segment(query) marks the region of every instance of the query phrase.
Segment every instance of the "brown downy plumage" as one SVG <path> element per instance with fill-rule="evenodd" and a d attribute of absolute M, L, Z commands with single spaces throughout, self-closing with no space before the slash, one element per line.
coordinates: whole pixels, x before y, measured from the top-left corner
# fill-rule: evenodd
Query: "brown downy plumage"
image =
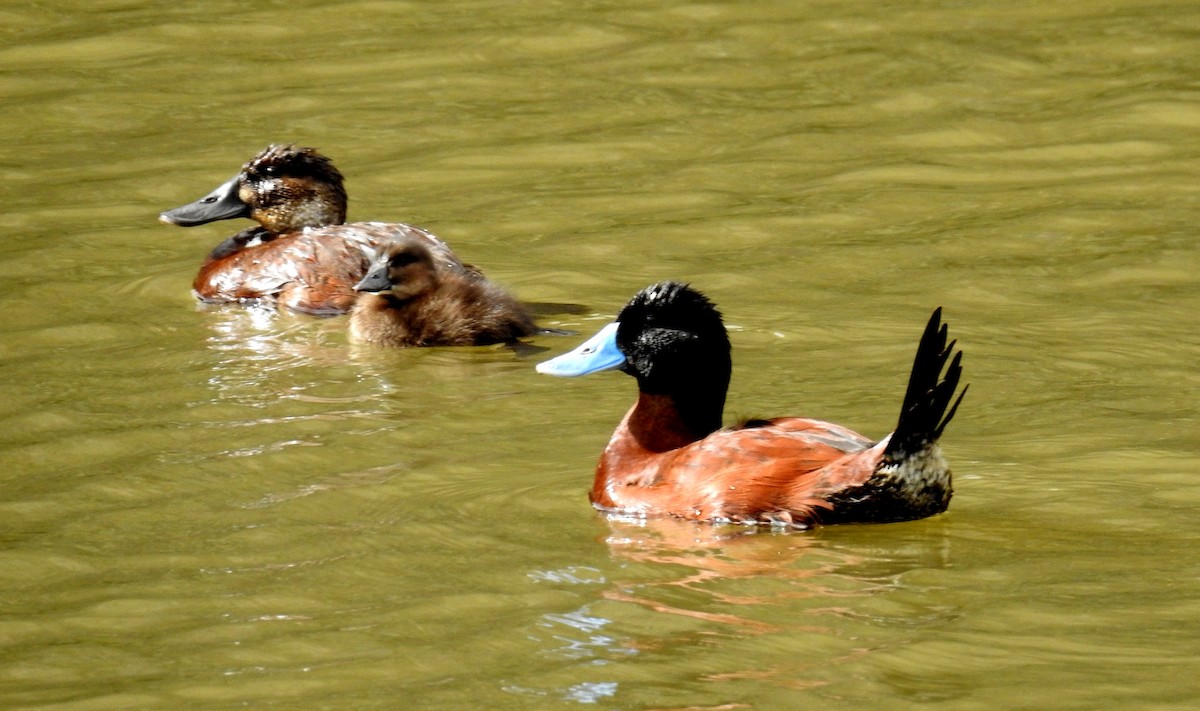
<path fill-rule="evenodd" d="M 513 341 L 536 331 L 531 314 L 518 301 L 498 286 L 480 276 L 438 269 L 428 246 L 420 239 L 399 240 L 385 251 L 355 288 L 361 293 L 350 318 L 350 335 L 353 340 L 397 347 L 479 345 Z"/>

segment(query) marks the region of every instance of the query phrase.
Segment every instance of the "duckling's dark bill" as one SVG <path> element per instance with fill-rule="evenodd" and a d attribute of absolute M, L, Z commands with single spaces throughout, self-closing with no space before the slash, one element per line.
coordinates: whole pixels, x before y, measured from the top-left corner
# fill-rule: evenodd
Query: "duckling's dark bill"
<path fill-rule="evenodd" d="M 615 322 L 606 326 L 574 350 L 537 365 L 536 370 L 540 373 L 564 377 L 573 377 L 616 368 L 625 364 L 625 357 L 617 347 L 616 338 L 619 323 Z"/>
<path fill-rule="evenodd" d="M 392 286 L 388 273 L 388 265 L 386 261 L 376 265 L 353 287 L 355 291 L 376 293 L 390 290 Z"/>
<path fill-rule="evenodd" d="M 219 220 L 250 216 L 250 208 L 238 195 L 240 183 L 239 176 L 235 176 L 197 201 L 160 213 L 160 222 L 186 227 L 195 226 Z"/>

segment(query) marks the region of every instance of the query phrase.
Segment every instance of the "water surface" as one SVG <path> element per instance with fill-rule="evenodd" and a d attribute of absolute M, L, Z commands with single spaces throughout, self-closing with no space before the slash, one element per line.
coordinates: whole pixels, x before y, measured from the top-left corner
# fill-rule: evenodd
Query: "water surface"
<path fill-rule="evenodd" d="M 169 8 L 130 0 L 7 8 L 0 51 L 4 133 L 0 265 L 6 284 L 0 334 L 0 706 L 13 709 L 454 708 L 771 709 L 998 709 L 1193 708 L 1197 694 L 1198 329 L 1200 104 L 1194 3 L 1115 0 L 1072 6 L 1038 3 L 499 3 L 214 3 Z M 347 344 L 344 320 L 195 305 L 187 289 L 204 252 L 243 224 L 181 229 L 155 223 L 157 212 L 203 195 L 269 142 L 317 145 L 348 175 L 352 219 L 404 220 L 430 228 L 526 301 L 584 306 L 542 316 L 543 324 L 590 334 L 643 285 L 665 278 L 688 279 L 721 305 L 733 334 L 735 369 L 727 416 L 820 416 L 880 437 L 893 426 L 913 350 L 928 312 L 939 304 L 964 350 L 971 392 L 944 439 L 958 489 L 949 513 L 919 522 L 784 534 L 598 518 L 585 501 L 595 458 L 635 392 L 619 373 L 568 382 L 536 375 L 532 364 L 580 339 L 540 336 L 522 353 L 500 347 L 397 352 Z"/>

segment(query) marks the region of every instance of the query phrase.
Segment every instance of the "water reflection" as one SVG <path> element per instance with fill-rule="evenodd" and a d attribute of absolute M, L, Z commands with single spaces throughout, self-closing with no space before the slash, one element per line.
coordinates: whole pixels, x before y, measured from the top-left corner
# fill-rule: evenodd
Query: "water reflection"
<path fill-rule="evenodd" d="M 613 532 L 606 539 L 613 556 L 638 563 L 673 566 L 680 573 L 663 580 L 647 581 L 633 587 L 616 585 L 605 591 L 604 597 L 609 600 L 641 605 L 656 612 L 683 616 L 736 629 L 745 634 L 760 634 L 779 631 L 778 625 L 738 612 L 742 606 L 776 604 L 786 598 L 837 594 L 820 581 L 849 560 L 835 561 L 813 557 L 801 564 L 802 557 L 820 550 L 816 538 L 775 533 L 754 527 L 706 526 L 671 519 L 640 521 L 613 519 L 608 522 Z M 771 579 L 770 592 L 751 594 L 731 591 L 730 581 Z M 697 594 L 704 604 L 684 607 L 672 601 L 678 597 L 676 588 Z M 711 612 L 713 604 L 730 612 Z M 789 583 L 783 590 L 775 584 L 782 581 Z"/>
<path fill-rule="evenodd" d="M 941 525 L 923 526 L 911 535 L 871 535 L 868 527 L 843 527 L 841 531 L 780 532 L 755 527 L 709 526 L 671 519 L 634 520 L 607 517 L 602 538 L 614 565 L 607 567 L 573 566 L 530 572 L 530 580 L 585 592 L 582 605 L 566 611 L 542 614 L 535 634 L 546 656 L 597 666 L 579 670 L 595 685 L 616 691 L 620 679 L 604 679 L 603 667 L 633 657 L 645 657 L 643 664 L 684 655 L 696 658 L 695 682 L 769 682 L 786 689 L 809 689 L 827 684 L 825 669 L 863 659 L 878 649 L 871 639 L 887 629 L 941 626 L 958 615 L 949 605 L 925 605 L 910 598 L 927 592 L 909 579 L 908 573 L 948 568 L 952 557 L 949 541 Z M 708 657 L 716 642 L 731 648 L 786 647 L 795 650 L 772 665 L 741 666 L 737 653 Z M 578 700 L 574 686 L 556 691 L 564 698 Z"/>
<path fill-rule="evenodd" d="M 397 386 L 393 376 L 398 368 L 434 368 L 442 380 L 469 380 L 479 374 L 479 362 L 508 363 L 535 358 L 549 351 L 550 347 L 528 341 L 490 346 L 453 348 L 411 349 L 388 348 L 372 344 L 347 343 L 347 319 L 343 317 L 321 318 L 293 314 L 257 305 L 244 306 L 200 306 L 209 335 L 206 339 L 208 347 L 222 356 L 214 366 L 210 384 L 224 396 L 236 397 L 239 392 L 262 394 L 261 385 L 279 374 L 306 368 L 321 370 L 353 366 L 360 380 L 376 388 L 375 392 L 393 392 Z M 573 305 L 551 304 L 531 304 L 556 310 Z M 563 331 L 559 335 L 574 336 L 573 332 Z"/>
<path fill-rule="evenodd" d="M 254 369 L 246 368 L 246 374 L 264 373 L 301 366 L 318 366 L 342 363 L 345 359 L 344 348 L 334 348 L 332 342 L 336 333 L 345 329 L 345 319 L 319 319 L 297 316 L 259 305 L 242 306 L 202 306 L 198 309 L 204 318 L 203 324 L 212 332 L 206 340 L 210 348 L 226 356 L 221 365 L 232 367 L 254 365 Z"/>
<path fill-rule="evenodd" d="M 413 390 L 415 381 L 427 390 L 435 383 L 463 382 L 479 376 L 480 362 L 511 363 L 547 350 L 534 344 L 504 345 L 474 348 L 396 349 L 367 344 L 347 344 L 345 318 L 316 319 L 253 306 L 204 308 L 205 326 L 209 329 L 208 346 L 220 357 L 213 362 L 208 382 L 218 398 L 265 406 L 277 404 L 279 397 L 321 405 L 361 405 L 383 401 L 386 395 Z M 345 379 L 354 384 L 337 395 L 321 392 L 322 388 Z"/>

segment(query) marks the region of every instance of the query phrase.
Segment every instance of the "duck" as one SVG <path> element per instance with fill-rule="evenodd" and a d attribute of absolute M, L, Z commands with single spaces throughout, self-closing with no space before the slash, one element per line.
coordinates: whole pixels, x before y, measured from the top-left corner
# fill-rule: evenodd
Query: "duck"
<path fill-rule="evenodd" d="M 425 229 L 401 223 L 371 222 L 346 223 L 348 201 L 343 177 L 331 160 L 314 149 L 293 144 L 271 144 L 243 165 L 239 172 L 199 200 L 160 213 L 160 222 L 188 228 L 225 219 L 248 218 L 258 223 L 221 242 L 207 255 L 193 282 L 193 295 L 202 302 L 258 304 L 317 315 L 334 315 L 348 313 L 359 295 L 354 288 L 381 252 L 399 240 L 418 240 L 426 245 L 440 272 L 478 276 L 478 269 L 464 264 L 446 244 Z"/>
<path fill-rule="evenodd" d="M 512 342 L 537 332 L 532 315 L 520 302 L 499 286 L 484 277 L 439 269 L 435 254 L 426 241 L 415 236 L 407 236 L 389 245 L 354 288 L 360 295 L 350 315 L 349 335 L 352 341 L 399 347 L 481 345 Z"/>
<path fill-rule="evenodd" d="M 880 523 L 921 519 L 947 510 L 952 494 L 952 473 L 937 443 L 965 395 L 966 387 L 954 398 L 962 373 L 962 353 L 948 337 L 948 327 L 941 323 L 941 307 L 933 312 L 920 339 L 895 431 L 876 441 L 838 424 L 801 417 L 754 418 L 722 428 L 723 411 L 732 370 L 730 341 L 717 306 L 687 283 L 665 281 L 647 287 L 635 295 L 610 323 L 574 350 L 536 365 L 538 373 L 569 377 L 615 369 L 634 377 L 640 393 L 599 457 L 589 498 L 597 510 L 627 518 L 672 517 L 716 524 L 740 524 L 795 529 L 838 523 Z"/>

